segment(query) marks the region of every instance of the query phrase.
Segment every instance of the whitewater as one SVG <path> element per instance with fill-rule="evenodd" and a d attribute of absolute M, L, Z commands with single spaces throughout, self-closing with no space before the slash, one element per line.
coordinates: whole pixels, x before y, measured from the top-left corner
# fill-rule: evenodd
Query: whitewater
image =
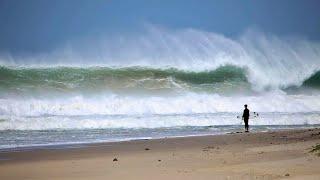
<path fill-rule="evenodd" d="M 320 123 L 320 43 L 306 39 L 294 37 L 280 37 L 251 30 L 236 38 L 229 38 L 219 34 L 192 29 L 184 29 L 174 30 L 161 27 L 149 27 L 142 33 L 112 36 L 67 45 L 50 53 L 21 56 L 14 56 L 3 53 L 0 57 L 0 148 L 10 148 L 58 144 L 68 144 L 113 141 L 136 139 L 218 134 L 242 130 L 241 114 L 244 104 L 248 104 L 251 111 L 251 119 L 252 131 L 263 131 L 275 129 L 318 127 Z"/>

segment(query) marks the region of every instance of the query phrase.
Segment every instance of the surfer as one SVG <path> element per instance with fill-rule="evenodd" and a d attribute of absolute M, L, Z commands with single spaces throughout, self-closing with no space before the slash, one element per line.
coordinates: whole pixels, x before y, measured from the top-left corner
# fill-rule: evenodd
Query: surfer
<path fill-rule="evenodd" d="M 243 112 L 242 120 L 243 118 L 245 125 L 245 132 L 249 132 L 249 123 L 248 125 L 249 117 L 249 109 L 247 108 L 247 104 L 244 105 L 245 108 Z"/>

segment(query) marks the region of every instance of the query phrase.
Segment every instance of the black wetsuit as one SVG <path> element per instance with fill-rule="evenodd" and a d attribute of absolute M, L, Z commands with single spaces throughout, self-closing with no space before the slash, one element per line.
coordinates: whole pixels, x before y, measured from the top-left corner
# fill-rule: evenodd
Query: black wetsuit
<path fill-rule="evenodd" d="M 245 130 L 248 131 L 249 129 L 249 123 L 248 125 L 249 117 L 249 109 L 245 108 L 247 109 L 244 109 L 243 113 L 243 117 L 242 115 L 245 125 Z"/>

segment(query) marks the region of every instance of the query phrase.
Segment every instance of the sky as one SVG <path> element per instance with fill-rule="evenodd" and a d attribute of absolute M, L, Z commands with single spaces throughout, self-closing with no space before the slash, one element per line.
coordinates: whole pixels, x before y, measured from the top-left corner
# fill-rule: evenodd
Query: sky
<path fill-rule="evenodd" d="M 174 29 L 192 28 L 204 31 L 219 33 L 231 38 L 239 35 L 249 28 L 256 28 L 264 32 L 282 36 L 301 36 L 313 40 L 320 40 L 320 0 L 93 0 L 0 0 L 0 52 L 7 52 L 12 54 L 27 53 L 36 53 L 47 52 L 57 48 L 67 42 L 83 38 L 99 36 L 102 35 L 107 36 L 116 33 L 120 34 L 137 33 L 142 29 L 144 24 L 155 24 Z"/>

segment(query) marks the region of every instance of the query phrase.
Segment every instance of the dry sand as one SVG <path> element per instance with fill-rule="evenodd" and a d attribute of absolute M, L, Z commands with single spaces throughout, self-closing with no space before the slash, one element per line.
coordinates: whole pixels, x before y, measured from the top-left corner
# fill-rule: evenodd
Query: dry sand
<path fill-rule="evenodd" d="M 139 179 L 157 180 L 172 179 L 244 179 L 280 179 L 284 178 L 295 179 L 320 179 L 320 157 L 309 153 L 311 147 L 320 142 L 320 129 L 305 129 L 274 132 L 256 133 L 240 133 L 212 136 L 178 138 L 151 140 L 141 140 L 124 142 L 92 144 L 81 148 L 65 149 L 42 149 L 17 152 L 0 152 L 0 180 L 15 179 L 96 179 L 110 179 L 115 180 L 124 179 L 128 180 Z M 113 161 L 115 157 L 118 161 Z"/>

